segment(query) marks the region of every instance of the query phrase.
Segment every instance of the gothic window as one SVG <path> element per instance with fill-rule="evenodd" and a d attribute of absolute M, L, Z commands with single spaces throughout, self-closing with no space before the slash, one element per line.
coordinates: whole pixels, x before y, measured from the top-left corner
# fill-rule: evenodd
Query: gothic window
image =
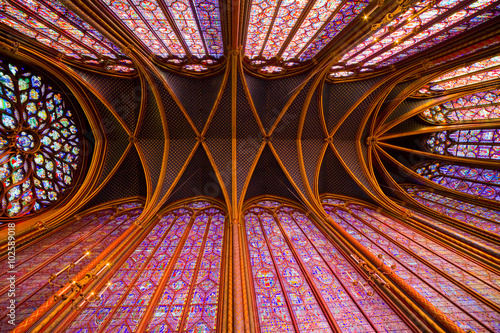
<path fill-rule="evenodd" d="M 457 88 L 476 84 L 493 80 L 500 78 L 500 56 L 495 56 L 491 58 L 479 61 L 469 66 L 462 67 L 456 70 L 447 73 L 435 79 L 420 89 L 418 93 L 421 95 L 432 95 L 433 93 L 447 91 Z"/>
<path fill-rule="evenodd" d="M 500 129 L 470 129 L 466 130 L 461 130 L 434 132 L 426 139 L 424 145 L 426 149 L 433 153 L 441 155 L 447 155 L 475 159 L 487 159 L 496 160 L 500 159 Z"/>
<path fill-rule="evenodd" d="M 209 56 L 219 60 L 224 54 L 220 14 L 218 1 L 212 0 L 203 1 L 199 0 L 190 1 L 154 0 L 147 1 L 133 0 L 120 0 L 116 1 L 106 0 L 101 0 L 135 35 L 154 54 L 163 58 L 185 58 L 188 54 L 200 59 Z M 178 36 L 174 29 L 180 32 Z"/>
<path fill-rule="evenodd" d="M 311 5 L 311 1 L 296 1 L 254 0 L 251 7 L 249 23 L 245 46 L 245 55 L 250 59 L 261 58 L 267 60 L 277 57 L 281 57 L 286 61 L 294 59 L 302 61 L 311 59 L 356 17 L 369 3 L 365 0 L 360 1 L 320 0 L 316 1 Z M 250 62 L 255 65 L 264 65 L 267 61 L 257 60 L 259 62 Z"/>
<path fill-rule="evenodd" d="M 93 260 L 117 238 L 129 228 L 142 211 L 142 203 L 133 202 L 118 205 L 114 208 L 103 208 L 95 210 L 52 230 L 34 243 L 30 243 L 26 246 L 21 246 L 16 249 L 16 320 L 20 322 L 27 317 L 57 291 L 48 282 L 49 277 L 76 261 L 84 255 L 86 256 L 70 271 L 71 277 Z M 9 282 L 6 278 L 10 271 L 6 257 L 0 263 L 0 301 L 7 303 L 10 299 L 7 286 Z M 2 308 L 0 315 L 0 325 L 2 332 L 11 325 L 7 325 L 6 309 Z M 65 282 L 67 273 L 60 274 L 55 282 Z"/>
<path fill-rule="evenodd" d="M 421 117 L 425 120 L 433 124 L 441 125 L 459 123 L 483 122 L 500 119 L 500 90 L 491 90 L 468 95 L 437 105 L 425 110 L 421 113 Z"/>
<path fill-rule="evenodd" d="M 500 293 L 499 276 L 461 255 L 434 241 L 425 234 L 395 219 L 391 218 L 363 205 L 346 202 L 342 205 L 332 204 L 324 200 L 323 205 L 327 213 L 332 217 L 335 222 L 360 242 L 363 246 L 376 255 L 381 255 L 387 265 L 395 265 L 394 272 L 408 283 L 465 331 L 469 330 L 480 331 L 488 330 L 493 331 L 500 329 L 499 323 L 500 315 L 487 304 L 492 302 L 498 306 Z"/>
<path fill-rule="evenodd" d="M 386 329 L 401 332 L 411 332 L 410 328 L 403 321 L 369 284 L 363 288 L 364 279 L 346 257 L 344 253 L 300 210 L 275 201 L 262 201 L 251 205 L 244 213 L 246 240 L 255 296 L 255 304 L 257 308 L 260 328 L 261 332 L 292 332 L 313 331 L 330 332 L 335 324 L 343 332 L 354 330 L 365 332 L 381 331 Z M 353 286 L 354 280 L 362 282 Z"/>
<path fill-rule="evenodd" d="M 72 59 L 91 65 L 99 65 L 106 60 L 110 60 L 115 65 L 108 65 L 106 69 L 121 72 L 133 72 L 130 61 L 124 58 L 124 54 L 111 42 L 73 12 L 65 7 L 57 0 L 1 0 L 0 5 L 0 22 L 57 51 Z"/>
<path fill-rule="evenodd" d="M 331 76 L 337 77 L 336 72 L 343 72 L 345 76 L 352 76 L 355 72 L 347 69 L 355 67 L 360 73 L 381 69 L 399 62 L 413 55 L 421 52 L 477 26 L 499 15 L 500 9 L 497 2 L 493 0 L 486 1 L 482 0 L 472 1 L 461 0 L 457 1 L 426 1 L 418 1 L 403 14 L 389 22 L 386 26 L 382 27 L 372 35 L 345 54 L 338 63 L 333 66 Z"/>
<path fill-rule="evenodd" d="M 219 296 L 223 267 L 223 254 L 225 231 L 225 213 L 207 202 L 199 201 L 166 212 L 111 278 L 111 286 L 104 292 L 100 301 L 87 305 L 73 322 L 67 332 L 80 332 L 84 330 L 95 332 L 99 330 L 135 332 L 141 322 L 148 331 L 191 332 L 206 332 L 216 330 L 219 305 L 221 301 Z M 159 297 L 157 303 L 150 302 L 155 296 Z M 149 309 L 151 314 L 148 318 L 144 316 Z"/>
<path fill-rule="evenodd" d="M 414 167 L 416 173 L 442 186 L 467 194 L 493 200 L 500 201 L 500 172 L 496 170 L 492 170 L 465 166 L 442 162 L 428 162 Z"/>
<path fill-rule="evenodd" d="M 82 140 L 81 133 L 64 96 L 60 93 L 53 90 L 44 77 L 32 71 L 5 60 L 0 60 L 0 150 L 1 212 L 0 217 L 18 217 L 35 212 L 39 212 L 59 201 L 63 198 L 76 181 L 82 161 Z"/>
<path fill-rule="evenodd" d="M 409 186 L 404 186 L 405 191 L 414 199 L 418 202 L 437 212 L 449 217 L 500 236 L 500 211 L 487 208 L 461 200 L 440 194 L 420 186 L 414 185 Z M 500 247 L 492 244 L 487 244 L 492 247 L 500 249 Z M 469 234 L 467 237 L 472 238 Z"/>

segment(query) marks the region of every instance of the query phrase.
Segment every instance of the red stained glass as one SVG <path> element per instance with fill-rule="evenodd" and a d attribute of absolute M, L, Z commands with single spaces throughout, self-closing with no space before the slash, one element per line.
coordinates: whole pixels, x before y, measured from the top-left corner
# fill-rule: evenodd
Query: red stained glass
<path fill-rule="evenodd" d="M 405 224 L 361 205 L 353 204 L 348 204 L 349 212 L 343 207 L 324 206 L 327 212 L 337 224 L 358 240 L 362 245 L 375 255 L 381 255 L 385 264 L 390 266 L 395 265 L 394 272 L 408 283 L 424 297 L 447 315 L 452 320 L 465 331 L 471 329 L 476 331 L 487 330 L 498 330 L 500 315 L 468 289 L 472 284 L 474 292 L 489 300 L 497 303 L 498 285 L 498 280 L 481 266 L 435 242 L 427 236 L 412 229 Z"/>
<path fill-rule="evenodd" d="M 463 6 L 466 0 L 459 1 L 440 1 L 428 7 L 429 1 L 420 1 L 414 5 L 402 15 L 390 21 L 387 25 L 382 27 L 368 38 L 354 47 L 345 54 L 335 66 L 340 66 L 342 71 L 348 66 L 357 65 L 358 70 L 365 69 L 378 69 L 392 65 L 463 33 L 491 19 L 500 15 L 500 9 L 494 0 L 478 0 Z"/>
<path fill-rule="evenodd" d="M 49 277 L 63 268 L 79 259 L 87 250 L 91 253 L 71 271 L 71 277 L 92 261 L 117 238 L 129 228 L 142 211 L 141 203 L 135 203 L 131 206 L 118 210 L 106 208 L 84 216 L 78 220 L 70 221 L 63 227 L 55 230 L 32 245 L 17 251 L 16 256 L 16 320 L 20 322 L 28 316 L 54 294 L 55 290 L 48 282 Z M 0 282 L 0 288 L 6 287 L 8 283 L 6 278 L 10 271 L 7 260 L 1 260 L 0 265 L 0 275 L 4 277 Z M 2 309 L 0 323 L 0 332 L 8 332 L 13 328 L 6 322 L 10 319 L 5 316 L 7 312 Z M 7 303 L 11 298 L 8 294 L 8 288 L 4 293 L 0 293 L 0 300 Z M 63 283 L 65 278 L 66 272 L 55 281 Z"/>
<path fill-rule="evenodd" d="M 464 96 L 430 108 L 423 111 L 421 115 L 423 119 L 431 123 L 438 124 L 469 123 L 472 122 L 484 122 L 489 120 L 500 119 L 500 90 L 492 90 Z"/>
<path fill-rule="evenodd" d="M 8 2 L 4 1 L 0 1 L 0 22 L 42 43 L 51 48 L 63 53 L 67 56 L 75 59 L 104 57 L 112 59 L 116 59 L 124 54 L 117 47 L 84 21 L 71 11 L 67 9 L 56 0 L 38 0 L 40 1 L 29 0 L 23 1 L 13 0 Z"/>
<path fill-rule="evenodd" d="M 100 302 L 90 303 L 73 323 L 67 332 L 79 332 L 83 330 L 95 331 L 101 329 L 108 331 L 135 331 L 141 321 L 150 320 L 149 327 L 152 331 L 167 329 L 173 332 L 190 330 L 212 331 L 216 328 L 219 300 L 219 288 L 222 275 L 222 253 L 225 229 L 225 213 L 206 202 L 194 202 L 165 213 L 145 238 L 111 279 L 111 287 L 105 291 Z M 157 305 L 150 302 L 154 292 L 163 295 Z M 146 308 L 155 307 L 152 318 L 143 318 Z"/>
<path fill-rule="evenodd" d="M 359 285 L 352 285 L 353 279 L 363 280 L 356 270 L 334 245 L 308 217 L 298 210 L 286 205 L 282 206 L 270 201 L 261 201 L 249 208 L 245 214 L 245 226 L 250 262 L 256 295 L 256 303 L 259 315 L 260 329 L 267 332 L 288 331 L 311 329 L 319 329 L 323 332 L 330 331 L 330 326 L 319 307 L 320 302 L 324 304 L 342 331 L 356 330 L 362 332 L 371 332 L 388 328 L 402 332 L 411 332 L 406 325 L 379 296 L 371 287 L 364 289 Z M 318 291 L 319 297 L 311 294 L 313 288 Z M 313 317 L 313 321 L 305 319 Z M 316 308 L 313 313 L 307 313 Z M 375 293 L 371 297 L 368 293 Z"/>

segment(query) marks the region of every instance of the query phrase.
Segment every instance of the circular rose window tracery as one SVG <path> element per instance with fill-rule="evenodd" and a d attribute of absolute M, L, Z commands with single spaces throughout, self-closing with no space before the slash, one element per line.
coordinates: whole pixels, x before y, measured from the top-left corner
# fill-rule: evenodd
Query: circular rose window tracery
<path fill-rule="evenodd" d="M 81 161 L 81 142 L 80 132 L 63 96 L 54 90 L 38 75 L 12 63 L 0 60 L 0 193 L 1 201 L 0 217 L 17 217 L 39 211 L 59 201 L 75 182 L 75 177 Z"/>

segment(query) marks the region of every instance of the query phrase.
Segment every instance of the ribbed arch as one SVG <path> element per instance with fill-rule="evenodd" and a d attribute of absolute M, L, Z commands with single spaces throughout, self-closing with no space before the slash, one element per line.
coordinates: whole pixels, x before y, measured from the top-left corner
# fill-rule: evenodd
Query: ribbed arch
<path fill-rule="evenodd" d="M 325 198 L 322 206 L 337 224 L 354 237 L 366 248 L 374 254 L 382 257 L 386 265 L 395 265 L 394 273 L 401 277 L 424 297 L 447 315 L 452 320 L 465 331 L 469 330 L 493 332 L 499 330 L 499 301 L 500 288 L 498 276 L 479 264 L 463 256 L 398 220 L 378 212 L 366 206 L 340 199 L 333 199 Z"/>
<path fill-rule="evenodd" d="M 383 298 L 378 291 L 368 284 L 360 273 L 335 244 L 302 209 L 276 198 L 263 198 L 246 204 L 243 215 L 244 222 L 245 244 L 247 251 L 254 297 L 253 301 L 258 315 L 258 324 L 261 332 L 275 332 L 279 331 L 296 332 L 318 331 L 325 332 L 350 332 L 354 330 L 365 332 L 379 332 L 390 330 L 407 333 L 412 331 Z"/>
<path fill-rule="evenodd" d="M 117 238 L 127 230 L 142 212 L 142 202 L 136 201 L 106 204 L 83 213 L 76 218 L 71 219 L 42 236 L 34 242 L 30 242 L 26 246 L 18 247 L 16 253 L 16 320 L 22 321 L 54 294 L 54 288 L 48 283 L 49 277 L 81 258 L 87 252 L 90 253 L 69 272 L 73 274 L 90 263 Z M 8 260 L 5 256 L 0 262 L 0 301 L 9 303 L 9 282 L 6 278 L 12 274 Z M 13 327 L 7 323 L 9 318 L 5 307 L 0 313 L 0 332 L 9 332 Z M 55 280 L 57 284 L 65 281 L 66 271 Z"/>
<path fill-rule="evenodd" d="M 222 297 L 220 297 L 222 281 L 227 278 L 224 272 L 226 228 L 226 213 L 219 205 L 202 199 L 178 204 L 159 214 L 160 218 L 147 228 L 147 232 L 135 243 L 133 251 L 109 278 L 110 287 L 103 293 L 100 301 L 88 304 L 65 331 L 68 332 L 79 332 L 83 331 L 98 332 L 121 331 L 132 332 L 142 329 L 150 331 L 190 332 L 195 331 L 210 332 L 220 326 Z"/>

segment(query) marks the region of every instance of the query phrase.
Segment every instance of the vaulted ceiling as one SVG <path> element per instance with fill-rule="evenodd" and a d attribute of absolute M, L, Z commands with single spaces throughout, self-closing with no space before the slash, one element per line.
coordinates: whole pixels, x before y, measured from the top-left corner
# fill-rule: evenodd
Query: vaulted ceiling
<path fill-rule="evenodd" d="M 1 52 L 12 58 L 34 65 L 56 77 L 80 103 L 89 123 L 89 142 L 94 148 L 85 177 L 70 197 L 55 209 L 27 219 L 23 225 L 27 228 L 38 223 L 55 223 L 81 210 L 110 200 L 140 195 L 147 200 L 142 218 L 148 219 L 166 204 L 200 194 L 225 201 L 232 217 L 236 219 L 245 199 L 264 194 L 276 195 L 299 201 L 310 207 L 319 207 L 320 193 L 334 193 L 358 198 L 394 209 L 398 207 L 394 198 L 402 195 L 397 183 L 415 182 L 416 176 L 408 170 L 425 156 L 412 136 L 437 130 L 417 116 L 415 111 L 436 103 L 442 93 L 425 96 L 417 94 L 424 85 L 448 71 L 499 54 L 497 2 L 462 1 L 454 5 L 442 0 L 436 12 L 430 11 L 434 2 L 390 1 L 337 1 L 281 2 L 280 10 L 293 5 L 298 13 L 289 27 L 280 32 L 280 14 L 270 2 L 241 1 L 202 2 L 205 9 L 219 6 L 220 12 L 208 21 L 197 20 L 196 29 L 188 36 L 189 18 L 179 18 L 172 12 L 181 2 L 158 1 L 170 38 L 156 49 L 156 39 L 146 40 L 147 32 L 134 30 L 137 24 L 122 16 L 120 10 L 127 6 L 130 15 L 144 18 L 137 1 L 60 1 L 65 6 L 54 9 L 67 21 L 67 9 L 77 14 L 88 26 L 84 32 L 94 39 L 99 35 L 109 54 L 86 49 L 91 41 L 72 41 L 82 49 L 74 56 L 61 46 L 49 48 L 20 33 L 13 19 L 15 11 L 23 10 L 43 20 L 43 11 L 31 2 L 0 1 L 0 10 L 5 13 L 0 30 Z M 368 61 L 376 56 L 362 48 L 370 44 L 380 54 L 377 42 L 398 27 L 407 32 L 389 43 L 393 46 L 417 37 L 406 45 L 423 43 L 417 32 L 426 29 L 453 12 L 460 12 L 446 28 L 449 34 L 440 41 L 425 40 L 428 45 L 425 50 L 411 52 L 386 66 L 373 65 Z M 316 10 L 321 20 L 313 23 L 314 35 L 307 31 L 307 22 Z M 249 39 L 256 30 L 265 38 L 256 42 L 250 47 Z M 312 45 L 325 35 L 326 43 L 314 53 Z M 477 26 L 458 29 L 474 15 Z M 328 25 L 341 19 L 336 32 L 329 34 Z M 57 32 L 63 26 L 53 17 L 50 27 Z M 349 62 L 347 55 L 363 54 L 365 58 Z M 203 33 L 208 26 L 220 27 L 212 35 Z M 56 1 L 35 2 L 53 8 Z M 201 2 L 194 1 L 189 4 L 199 11 Z M 406 27 L 401 18 L 419 25 Z M 148 22 L 148 30 L 161 29 Z M 301 32 L 305 44 L 298 43 Z"/>

